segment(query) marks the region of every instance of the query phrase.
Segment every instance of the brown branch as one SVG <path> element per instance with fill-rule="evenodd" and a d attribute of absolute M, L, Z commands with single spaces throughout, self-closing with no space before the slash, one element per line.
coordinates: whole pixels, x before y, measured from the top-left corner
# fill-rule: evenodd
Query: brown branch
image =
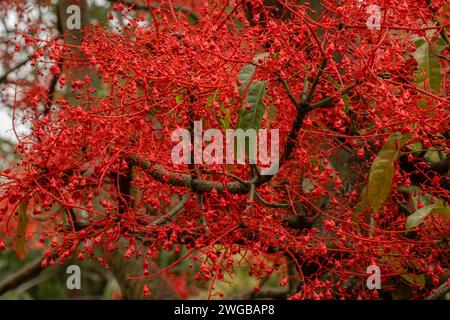
<path fill-rule="evenodd" d="M 441 279 L 443 283 L 430 294 L 426 299 L 427 300 L 437 300 L 443 298 L 449 291 L 450 293 L 450 283 L 448 283 L 448 279 L 450 278 L 450 272 L 446 272 L 441 278 Z"/>
<path fill-rule="evenodd" d="M 336 96 L 331 96 L 326 98 L 325 98 L 311 105 L 312 110 L 316 109 L 317 108 L 328 108 L 333 106 L 333 102 L 336 98 Z M 352 89 L 361 83 L 361 81 L 356 81 L 356 84 L 352 85 L 349 86 L 340 91 L 340 94 L 343 95 L 347 93 Z"/>
<path fill-rule="evenodd" d="M 284 87 L 291 102 L 295 105 L 297 109 L 301 108 L 301 105 L 294 96 L 288 85 L 286 80 L 284 79 L 280 81 Z"/>
<path fill-rule="evenodd" d="M 220 193 L 228 192 L 229 193 L 236 194 L 240 193 L 244 194 L 249 192 L 250 186 L 237 181 L 225 183 L 224 184 L 220 182 L 201 179 L 193 179 L 191 175 L 187 174 L 172 172 L 165 169 L 158 165 L 151 165 L 149 161 L 140 159 L 136 156 L 128 158 L 128 162 L 131 164 L 137 165 L 157 181 L 174 186 L 186 187 L 190 189 L 194 192 L 210 192 L 214 189 Z"/>
<path fill-rule="evenodd" d="M 255 191 L 255 195 L 258 200 L 263 204 L 268 207 L 277 208 L 286 208 L 291 206 L 291 203 L 285 203 L 269 202 L 264 199 L 256 192 Z"/>
<path fill-rule="evenodd" d="M 184 206 L 189 199 L 190 197 L 189 193 L 185 194 L 182 198 L 167 214 L 151 223 L 152 226 L 157 226 L 162 225 L 170 221 L 171 218 L 184 208 Z"/>
<path fill-rule="evenodd" d="M 29 62 L 31 58 L 29 57 L 17 65 L 8 70 L 4 75 L 0 77 L 0 83 L 3 83 L 7 81 L 7 78 L 9 74 L 15 71 L 23 66 Z"/>
<path fill-rule="evenodd" d="M 29 280 L 35 278 L 43 269 L 41 265 L 43 257 L 39 257 L 34 260 L 30 263 L 15 273 L 6 278 L 5 280 L 0 283 L 0 296 L 11 290 L 12 290 L 18 287 Z"/>
<path fill-rule="evenodd" d="M 308 114 L 311 111 L 316 108 L 309 104 L 314 94 L 316 88 L 326 66 L 326 60 L 323 60 L 319 68 L 319 71 L 316 76 L 308 93 L 307 94 L 308 87 L 308 83 L 307 78 L 305 78 L 304 91 L 301 98 L 300 102 L 297 101 L 291 91 L 286 81 L 282 79 L 282 83 L 286 90 L 289 98 L 293 102 L 297 109 L 297 113 L 290 131 L 287 138 L 283 154 L 280 160 L 280 167 L 285 160 L 289 160 L 291 158 L 298 139 L 298 133 L 303 124 L 304 119 Z"/>
<path fill-rule="evenodd" d="M 302 102 L 306 103 L 310 103 L 310 102 L 312 99 L 313 95 L 321 77 L 326 66 L 327 62 L 326 60 L 323 60 L 320 66 L 319 71 L 315 78 L 313 82 L 310 90 L 308 94 L 304 99 L 306 99 Z"/>
<path fill-rule="evenodd" d="M 431 294 L 425 299 L 428 300 L 437 300 L 441 298 L 449 292 L 450 292 L 450 285 L 446 283 L 445 283 L 440 286 Z"/>

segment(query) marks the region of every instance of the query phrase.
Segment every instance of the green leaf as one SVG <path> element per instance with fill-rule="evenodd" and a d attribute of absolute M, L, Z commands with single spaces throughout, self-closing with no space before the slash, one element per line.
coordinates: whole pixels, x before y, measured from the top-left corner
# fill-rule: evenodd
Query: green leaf
<path fill-rule="evenodd" d="M 225 118 L 218 119 L 218 121 L 224 128 L 225 129 L 229 129 L 230 127 L 231 122 L 229 117 L 225 117 Z"/>
<path fill-rule="evenodd" d="M 406 273 L 408 274 L 403 274 L 400 276 L 408 282 L 422 289 L 425 287 L 425 277 L 423 274 L 419 275 L 418 275 L 411 273 Z"/>
<path fill-rule="evenodd" d="M 423 149 L 423 144 L 420 142 L 415 142 L 417 143 L 413 143 L 408 146 L 408 150 L 409 149 L 412 151 L 418 152 L 423 150 L 424 148 Z"/>
<path fill-rule="evenodd" d="M 410 138 L 410 134 L 403 135 L 399 133 L 395 133 L 389 137 L 387 141 L 375 159 L 370 170 L 368 186 L 368 196 L 369 204 L 375 213 L 379 210 L 389 194 L 392 186 L 392 181 L 394 174 L 395 168 L 394 166 L 395 162 L 398 158 L 400 150 Z"/>
<path fill-rule="evenodd" d="M 409 216 L 406 223 L 406 230 L 409 230 L 419 225 L 423 222 L 425 218 L 431 214 L 441 214 L 445 216 L 449 216 L 450 218 L 450 208 L 448 207 L 437 207 L 435 203 L 432 205 L 426 206 L 419 209 Z"/>
<path fill-rule="evenodd" d="M 342 97 L 345 107 L 344 111 L 346 112 L 344 113 L 348 113 L 350 110 L 350 105 L 349 96 L 347 94 L 343 94 L 345 95 L 342 95 Z"/>
<path fill-rule="evenodd" d="M 16 235 L 16 252 L 19 258 L 21 258 L 21 259 L 25 257 L 25 240 L 26 232 L 28 224 L 27 208 L 28 206 L 28 198 L 24 198 L 18 207 L 18 221 Z"/>
<path fill-rule="evenodd" d="M 419 202 L 425 205 L 429 205 L 433 203 L 435 201 L 439 201 L 439 199 L 437 199 L 430 194 L 428 193 L 423 193 L 420 188 L 416 188 L 417 192 L 412 192 L 411 195 L 412 205 L 413 203 L 414 209 L 411 211 L 415 211 L 418 210 L 418 206 Z"/>
<path fill-rule="evenodd" d="M 230 128 L 231 120 L 231 116 L 229 111 L 226 107 L 221 104 L 219 104 L 219 106 L 221 110 L 225 115 L 225 117 L 223 118 L 218 119 L 218 121 L 225 129 L 229 129 Z"/>
<path fill-rule="evenodd" d="M 257 133 L 260 128 L 262 120 L 266 111 L 266 108 L 263 102 L 263 99 L 266 92 L 265 88 L 268 82 L 264 81 L 252 81 L 256 68 L 259 63 L 259 59 L 265 57 L 269 54 L 265 52 L 256 55 L 253 59 L 251 64 L 245 64 L 238 75 L 239 83 L 238 89 L 243 101 L 243 106 L 240 112 L 237 124 L 236 129 L 241 129 L 245 132 L 249 129 L 254 129 Z M 246 154 L 248 154 L 249 144 L 245 142 L 245 148 Z M 237 154 L 237 146 L 235 143 L 235 154 Z M 248 109 L 246 108 L 247 104 L 251 107 Z"/>
<path fill-rule="evenodd" d="M 246 97 L 244 104 L 239 116 L 237 128 L 245 130 L 252 128 L 258 131 L 260 127 L 261 122 L 266 110 L 266 108 L 262 101 L 265 94 L 265 88 L 268 82 L 262 81 L 251 81 L 256 70 L 256 66 L 259 59 L 268 56 L 268 52 L 264 52 L 256 55 L 253 59 L 253 64 L 248 64 L 244 65 L 241 71 L 238 75 L 238 78 L 240 82 L 239 89 L 242 98 Z M 247 102 L 251 108 L 247 110 L 246 106 Z M 247 91 L 249 95 L 246 95 Z"/>
<path fill-rule="evenodd" d="M 240 84 L 238 87 L 240 93 L 242 97 L 244 97 L 246 93 L 253 78 L 256 68 L 255 64 L 258 64 L 258 60 L 267 56 L 268 56 L 268 52 L 264 52 L 257 55 L 252 60 L 253 64 L 245 64 L 238 75 L 238 77 Z"/>
<path fill-rule="evenodd" d="M 263 102 L 263 99 L 266 91 L 265 88 L 268 82 L 262 81 L 255 81 L 250 84 L 250 88 L 249 93 L 241 111 L 239 115 L 238 123 L 236 129 L 242 129 L 245 131 L 248 129 L 253 129 L 258 132 L 264 115 L 266 111 L 266 108 Z M 247 110 L 246 106 L 247 102 L 250 106 L 250 109 Z"/>
<path fill-rule="evenodd" d="M 240 94 L 243 95 L 251 80 L 252 79 L 256 69 L 255 65 L 247 64 L 243 66 L 243 67 L 238 75 L 239 84 L 238 87 Z"/>
<path fill-rule="evenodd" d="M 267 119 L 272 122 L 276 121 L 277 115 L 277 110 L 273 104 L 269 104 L 268 106 L 268 110 Z"/>
<path fill-rule="evenodd" d="M 430 146 L 424 155 L 424 158 L 429 160 L 430 162 L 434 163 L 438 163 L 444 159 L 446 155 L 440 150 Z"/>
<path fill-rule="evenodd" d="M 445 43 L 443 39 L 439 39 L 430 46 L 428 42 L 422 38 L 415 42 L 416 50 L 413 55 L 418 63 L 418 68 L 415 82 L 419 88 L 435 93 L 439 93 L 441 89 L 441 67 L 439 59 L 435 54 L 440 54 L 445 47 Z"/>
<path fill-rule="evenodd" d="M 315 188 L 313 182 L 308 178 L 304 178 L 302 181 L 302 188 L 303 192 L 308 193 L 310 193 Z"/>
<path fill-rule="evenodd" d="M 246 100 L 240 112 L 239 117 L 237 124 L 236 129 L 241 129 L 245 132 L 249 129 L 254 129 L 258 134 L 261 124 L 262 120 L 266 111 L 266 108 L 263 102 L 263 98 L 266 92 L 265 87 L 268 83 L 264 81 L 255 81 L 250 84 L 250 90 Z M 245 144 L 245 154 L 248 155 L 249 153 L 249 146 L 251 142 L 246 139 Z M 240 150 L 238 150 L 237 145 L 238 144 L 234 143 L 235 154 L 237 155 Z M 250 109 L 245 108 L 247 103 L 250 105 Z"/>
<path fill-rule="evenodd" d="M 364 188 L 362 193 L 361 196 L 361 201 L 357 204 L 355 208 L 355 212 L 358 214 L 362 213 L 367 206 L 368 204 L 368 193 L 367 188 Z"/>

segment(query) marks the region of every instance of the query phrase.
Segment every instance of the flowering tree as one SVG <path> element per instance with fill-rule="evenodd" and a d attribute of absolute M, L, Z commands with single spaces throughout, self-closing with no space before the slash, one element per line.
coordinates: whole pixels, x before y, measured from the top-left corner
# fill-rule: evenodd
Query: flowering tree
<path fill-rule="evenodd" d="M 1 173 L 0 250 L 15 250 L 20 257 L 39 242 L 45 255 L 34 268 L 48 267 L 72 258 L 94 260 L 113 271 L 126 298 L 175 297 L 188 287 L 172 289 L 171 268 L 184 265 L 181 275 L 193 274 L 196 281 L 209 283 L 209 297 L 224 295 L 214 285 L 231 277 L 240 265 L 247 265 L 259 284 L 243 297 L 266 296 L 297 299 L 369 299 L 442 298 L 449 289 L 449 238 L 449 87 L 448 66 L 450 11 L 443 1 L 407 0 L 371 1 L 342 0 L 282 1 L 277 0 L 185 1 L 112 1 L 107 23 L 90 15 L 86 1 L 60 1 L 53 7 L 44 1 L 9 1 L 1 1 L 2 16 L 15 12 L 19 19 L 1 50 L 6 72 L 2 79 L 2 104 L 31 128 L 27 134 L 17 134 L 16 154 L 21 158 Z M 279 169 L 263 175 L 264 163 L 173 162 L 173 131 L 186 128 L 194 139 L 194 124 L 200 120 L 205 130 L 279 129 Z M 159 268 L 155 259 L 165 250 L 178 257 L 167 267 Z M 193 159 L 212 142 L 205 139 L 186 155 Z M 57 19 L 55 26 L 35 13 L 36 8 Z M 367 272 L 369 266 L 382 281 L 372 283 Z M 279 285 L 264 285 L 272 275 L 279 275 Z M 19 70 L 30 64 L 33 71 L 23 75 Z"/>

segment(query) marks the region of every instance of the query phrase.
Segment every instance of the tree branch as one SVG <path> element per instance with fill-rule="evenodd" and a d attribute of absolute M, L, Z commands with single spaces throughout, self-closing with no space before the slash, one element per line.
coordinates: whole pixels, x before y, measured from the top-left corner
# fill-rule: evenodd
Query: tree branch
<path fill-rule="evenodd" d="M 170 221 L 171 218 L 173 217 L 180 211 L 184 208 L 184 206 L 189 199 L 191 194 L 187 193 L 182 198 L 167 214 L 151 223 L 152 225 L 157 226 L 162 225 Z"/>
<path fill-rule="evenodd" d="M 311 105 L 312 110 L 322 107 L 325 108 L 332 107 L 332 105 L 333 99 L 337 99 L 336 98 L 335 96 L 330 96 L 315 103 Z M 349 86 L 345 88 L 341 91 L 341 95 L 343 95 L 345 94 L 358 85 L 359 85 L 359 82 L 356 83 L 356 84 Z"/>
<path fill-rule="evenodd" d="M 450 272 L 448 272 L 444 275 L 443 279 L 443 283 L 430 294 L 426 299 L 427 300 L 437 300 L 443 298 L 449 291 L 450 293 L 450 285 L 449 280 L 450 276 Z"/>
<path fill-rule="evenodd" d="M 277 208 L 286 208 L 292 205 L 289 203 L 283 203 L 269 202 L 264 199 L 256 192 L 255 191 L 255 195 L 258 200 L 263 204 L 268 207 Z"/>
<path fill-rule="evenodd" d="M 0 296 L 9 291 L 16 288 L 27 281 L 36 277 L 43 269 L 41 265 L 43 257 L 39 257 L 34 260 L 30 263 L 15 273 L 6 278 L 5 280 L 0 283 Z"/>
<path fill-rule="evenodd" d="M 250 186 L 237 181 L 229 182 L 224 184 L 220 182 L 201 179 L 193 179 L 191 175 L 187 174 L 172 172 L 165 169 L 158 165 L 151 165 L 149 161 L 140 159 L 136 156 L 131 156 L 128 161 L 140 167 L 154 179 L 160 182 L 174 186 L 186 187 L 190 189 L 194 192 L 211 192 L 214 188 L 218 193 L 222 193 L 226 192 L 234 194 L 244 194 L 250 192 Z"/>
<path fill-rule="evenodd" d="M 445 28 L 442 24 L 438 18 L 438 12 L 434 9 L 432 5 L 431 0 L 426 0 L 426 2 L 429 8 L 432 12 L 434 16 L 434 20 L 437 26 L 441 27 L 440 29 L 440 33 L 443 40 L 448 44 L 450 44 L 450 41 L 447 35 Z"/>
<path fill-rule="evenodd" d="M 0 83 L 3 83 L 7 81 L 7 78 L 9 74 L 15 71 L 20 68 L 26 64 L 30 61 L 30 57 L 29 57 L 17 65 L 8 70 L 4 75 L 0 77 Z"/>

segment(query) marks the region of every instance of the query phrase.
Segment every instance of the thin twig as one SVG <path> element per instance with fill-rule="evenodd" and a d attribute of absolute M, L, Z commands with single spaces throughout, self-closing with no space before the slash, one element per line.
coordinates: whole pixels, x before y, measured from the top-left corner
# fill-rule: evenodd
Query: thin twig
<path fill-rule="evenodd" d="M 20 68 L 29 62 L 31 58 L 29 56 L 28 58 L 17 65 L 8 70 L 4 75 L 0 77 L 0 83 L 2 83 L 6 82 L 8 75 L 16 70 Z"/>
<path fill-rule="evenodd" d="M 255 195 L 258 200 L 263 204 L 268 207 L 277 208 L 286 208 L 292 205 L 289 203 L 285 203 L 269 202 L 264 199 L 256 192 L 255 191 Z"/>
<path fill-rule="evenodd" d="M 187 193 L 182 198 L 178 203 L 178 204 L 173 207 L 167 214 L 160 218 L 152 222 L 152 225 L 157 226 L 162 225 L 169 222 L 171 218 L 172 218 L 180 211 L 184 208 L 184 206 L 189 199 L 191 194 Z"/>
<path fill-rule="evenodd" d="M 450 285 L 449 280 L 450 276 L 450 272 L 446 272 L 441 279 L 443 280 L 443 283 L 430 294 L 426 299 L 427 300 L 437 300 L 443 298 L 449 291 L 450 293 Z"/>

